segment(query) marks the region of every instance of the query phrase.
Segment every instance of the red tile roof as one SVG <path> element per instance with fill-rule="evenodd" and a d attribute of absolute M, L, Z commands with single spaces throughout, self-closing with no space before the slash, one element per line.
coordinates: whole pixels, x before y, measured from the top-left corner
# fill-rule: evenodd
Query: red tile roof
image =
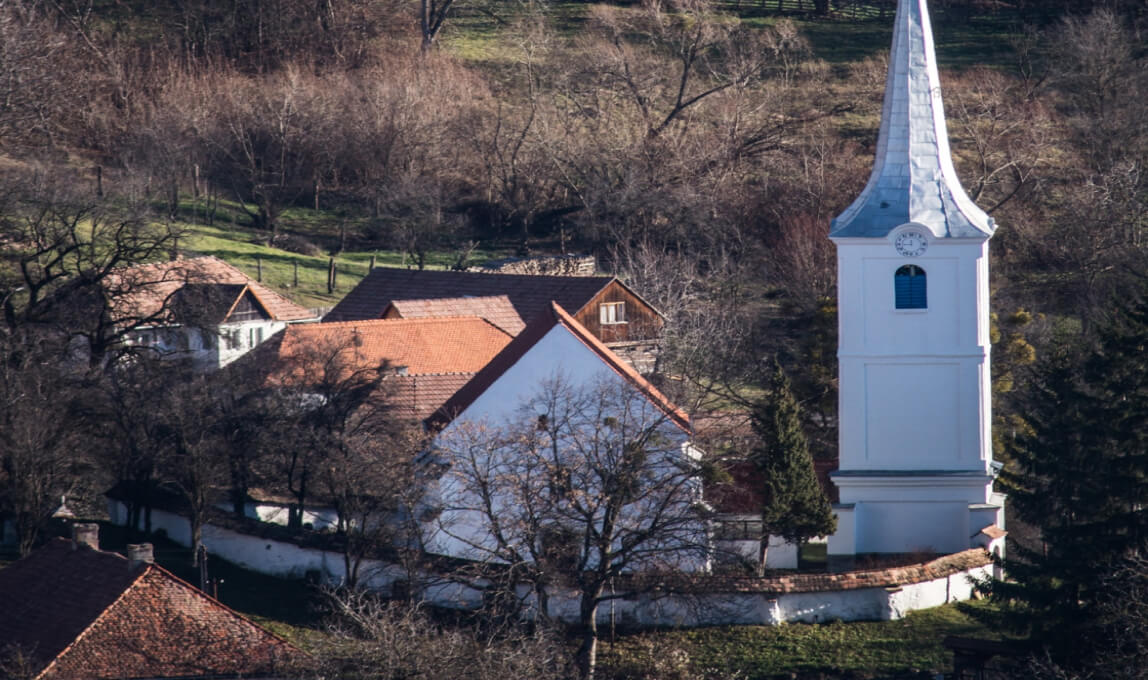
<path fill-rule="evenodd" d="M 213 675 L 265 675 L 302 656 L 294 647 L 154 564 L 130 567 L 127 559 L 117 554 L 78 547 L 66 539 L 57 539 L 23 559 L 0 571 L 0 599 L 4 613 L 0 620 L 0 647 L 13 645 L 32 655 L 38 679 L 57 680 L 150 677 L 199 677 Z"/>
<path fill-rule="evenodd" d="M 227 286 L 242 286 L 242 288 L 226 289 L 231 304 L 225 306 L 228 312 L 242 296 L 244 290 L 249 291 L 272 319 L 280 321 L 299 321 L 315 318 L 310 311 L 294 303 L 225 262 L 214 257 L 202 257 L 157 263 L 122 269 L 109 278 L 107 285 L 112 292 L 119 293 L 114 312 L 118 318 L 131 320 L 152 318 L 163 314 L 165 306 L 170 304 L 180 290 L 189 284 L 219 284 Z"/>
<path fill-rule="evenodd" d="M 278 364 L 273 380 L 296 381 L 311 372 L 303 364 L 314 361 L 328 361 L 333 354 L 338 356 L 339 364 L 351 370 L 374 367 L 386 361 L 394 368 L 405 367 L 407 375 L 458 373 L 474 373 L 484 366 L 510 342 L 511 336 L 479 317 L 376 320 L 294 325 L 286 328 L 270 346 L 278 353 L 272 360 Z"/>
<path fill-rule="evenodd" d="M 580 324 L 558 304 L 552 302 L 546 313 L 539 315 L 474 377 L 471 381 L 458 391 L 428 421 L 432 426 L 443 427 L 468 407 L 518 361 L 555 326 L 561 325 L 599 356 L 601 360 L 640 391 L 676 425 L 687 433 L 691 433 L 689 416 L 679 408 L 629 365 Z"/>
<path fill-rule="evenodd" d="M 396 386 L 393 393 L 393 400 L 397 416 L 405 419 L 422 421 L 429 417 L 445 404 L 447 400 L 473 378 L 476 373 L 428 374 L 397 376 L 392 379 Z"/>
<path fill-rule="evenodd" d="M 378 267 L 365 278 L 325 317 L 325 321 L 341 321 L 380 318 L 392 301 L 475 297 L 506 296 L 522 320 L 528 323 L 536 316 L 545 312 L 552 301 L 577 313 L 615 278 L 608 277 L 552 276 L 497 274 L 447 271 L 414 270 Z"/>
<path fill-rule="evenodd" d="M 504 295 L 491 296 L 405 300 L 392 300 L 381 316 L 388 318 L 417 318 L 471 316 L 481 317 L 513 336 L 522 331 L 525 324 L 508 297 Z"/>

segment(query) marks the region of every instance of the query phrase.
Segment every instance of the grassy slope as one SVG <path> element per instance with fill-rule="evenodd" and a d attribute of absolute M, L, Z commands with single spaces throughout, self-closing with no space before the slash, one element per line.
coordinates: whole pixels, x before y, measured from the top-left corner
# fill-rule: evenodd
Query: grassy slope
<path fill-rule="evenodd" d="M 683 631 L 670 631 L 627 636 L 604 648 L 605 661 L 624 677 L 631 668 L 647 668 L 670 656 L 668 650 L 685 650 L 693 671 L 709 677 L 759 679 L 789 677 L 791 673 L 828 674 L 832 677 L 884 677 L 921 672 L 933 674 L 951 670 L 952 656 L 941 645 L 947 635 L 988 636 L 990 632 L 950 605 L 912 613 L 900 621 L 812 624 L 792 624 L 772 627 L 756 626 L 720 627 Z"/>

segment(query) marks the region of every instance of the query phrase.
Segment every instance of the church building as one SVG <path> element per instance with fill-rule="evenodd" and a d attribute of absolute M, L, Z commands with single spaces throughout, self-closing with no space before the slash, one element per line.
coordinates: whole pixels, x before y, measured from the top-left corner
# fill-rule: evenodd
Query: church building
<path fill-rule="evenodd" d="M 828 541 L 830 560 L 868 553 L 957 552 L 978 545 L 1003 550 L 1004 496 L 992 491 L 996 468 L 992 460 L 988 243 L 996 225 L 961 188 L 950 154 L 932 33 L 925 0 L 899 0 L 874 166 L 869 181 L 857 199 L 833 221 L 829 236 L 837 248 L 839 329 L 839 469 L 830 476 L 840 491 L 837 532 Z"/>

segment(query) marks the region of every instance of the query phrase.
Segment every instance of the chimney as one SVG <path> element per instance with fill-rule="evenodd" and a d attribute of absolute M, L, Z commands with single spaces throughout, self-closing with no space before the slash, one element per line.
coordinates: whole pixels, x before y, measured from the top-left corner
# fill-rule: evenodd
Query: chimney
<path fill-rule="evenodd" d="M 129 569 L 134 570 L 138 565 L 154 564 L 153 544 L 149 543 L 144 543 L 140 544 L 127 544 L 127 557 L 129 561 Z"/>
<path fill-rule="evenodd" d="M 83 546 L 93 550 L 99 550 L 99 528 L 98 524 L 92 523 L 77 523 L 73 525 L 73 550 Z"/>

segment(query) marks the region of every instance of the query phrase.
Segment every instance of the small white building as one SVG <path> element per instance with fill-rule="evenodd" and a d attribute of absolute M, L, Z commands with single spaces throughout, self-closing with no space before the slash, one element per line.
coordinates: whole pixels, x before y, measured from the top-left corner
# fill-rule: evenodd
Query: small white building
<path fill-rule="evenodd" d="M 951 159 L 926 0 L 899 0 L 874 167 L 867 185 L 851 206 L 833 221 L 829 237 L 836 244 L 838 259 L 840 468 L 830 477 L 840 490 L 839 529 L 829 540 L 830 559 L 864 553 L 955 553 L 977 545 L 1003 549 L 1004 497 L 992 490 L 995 473 L 991 446 L 988 242 L 997 225 L 963 192 Z"/>
<path fill-rule="evenodd" d="M 124 341 L 130 346 L 147 347 L 167 358 L 189 360 L 202 370 L 216 370 L 232 362 L 292 323 L 317 322 L 318 316 L 285 298 L 215 256 L 175 260 L 124 269 L 111 277 L 109 285 L 117 294 L 114 312 L 116 323 L 129 330 Z"/>

